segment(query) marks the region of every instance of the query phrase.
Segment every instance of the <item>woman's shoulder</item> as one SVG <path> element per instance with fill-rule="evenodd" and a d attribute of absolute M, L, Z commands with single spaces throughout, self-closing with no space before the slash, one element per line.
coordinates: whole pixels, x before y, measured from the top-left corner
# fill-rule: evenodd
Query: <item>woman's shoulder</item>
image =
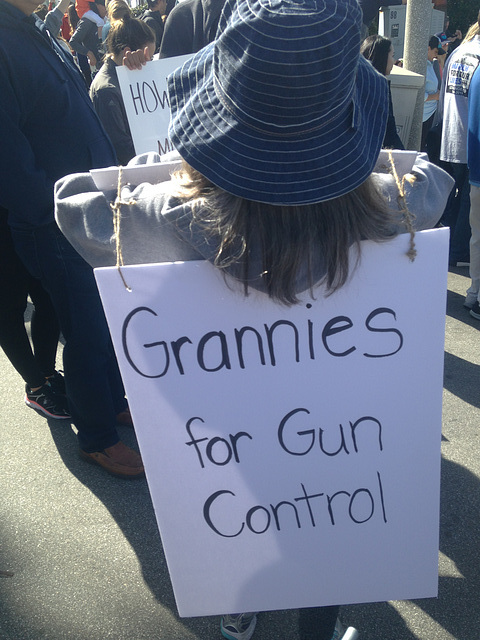
<path fill-rule="evenodd" d="M 392 154 L 397 173 L 396 178 L 385 162 L 378 164 L 374 176 L 377 186 L 387 200 L 393 212 L 398 212 L 402 210 L 399 202 L 400 188 L 404 193 L 406 206 L 415 219 L 415 227 L 417 231 L 434 227 L 440 218 L 446 205 L 447 200 L 453 186 L 454 181 L 448 173 L 433 163 L 429 162 L 426 154 L 407 151 L 393 151 Z M 409 154 L 415 160 L 409 165 L 402 165 Z M 406 231 L 402 220 L 398 226 L 397 232 Z M 385 152 L 382 153 L 385 158 Z"/>
<path fill-rule="evenodd" d="M 90 89 L 90 93 L 91 97 L 100 92 L 112 92 L 116 94 L 120 94 L 120 87 L 116 70 L 116 66 L 112 59 L 107 59 L 93 79 Z"/>
<path fill-rule="evenodd" d="M 94 267 L 114 265 L 116 261 L 114 219 L 115 201 L 121 200 L 121 226 L 120 233 L 124 263 L 131 264 L 196 259 L 201 258 L 195 246 L 197 240 L 191 233 L 192 212 L 190 207 L 171 196 L 168 181 L 153 182 L 134 180 L 122 188 L 120 196 L 114 187 L 100 189 L 90 173 L 68 175 L 55 184 L 55 216 L 60 229 L 83 258 Z"/>

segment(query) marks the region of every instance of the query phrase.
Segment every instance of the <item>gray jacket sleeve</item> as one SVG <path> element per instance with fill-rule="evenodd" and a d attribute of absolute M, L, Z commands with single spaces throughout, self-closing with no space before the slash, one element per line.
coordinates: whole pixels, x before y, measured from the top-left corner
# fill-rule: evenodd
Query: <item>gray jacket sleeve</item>
<path fill-rule="evenodd" d="M 404 181 L 405 201 L 408 209 L 414 219 L 414 228 L 418 231 L 433 228 L 442 216 L 448 197 L 454 184 L 452 177 L 446 172 L 435 164 L 429 162 L 426 153 L 418 154 L 409 178 Z M 393 176 L 387 172 L 374 174 L 377 185 L 389 203 L 391 210 L 395 212 L 400 212 L 399 199 L 399 191 Z M 401 215 L 394 229 L 395 233 L 402 233 L 407 231 L 405 220 Z"/>
<path fill-rule="evenodd" d="M 57 7 L 47 13 L 44 21 L 47 29 L 53 37 L 57 37 L 59 33 L 62 24 L 63 14 Z"/>
<path fill-rule="evenodd" d="M 145 183 L 133 188 L 128 185 L 122 188 L 122 202 L 127 203 L 120 206 L 120 239 L 124 264 L 167 262 L 203 259 L 194 247 L 195 241 L 188 242 L 191 217 L 185 211 L 182 205 L 174 206 L 166 193 L 169 183 L 151 184 Z M 90 174 L 76 174 L 65 177 L 55 184 L 56 204 L 56 219 L 59 227 L 72 245 L 84 259 L 94 267 L 116 265 L 116 245 L 113 224 L 114 212 L 111 205 L 115 202 L 116 192 L 104 193 L 98 190 Z"/>
<path fill-rule="evenodd" d="M 97 27 L 94 22 L 87 19 L 81 19 L 78 24 L 77 27 L 70 40 L 70 45 L 75 52 L 87 56 L 90 50 L 97 57 L 97 63 L 100 63 L 101 54 L 100 47 L 100 42 L 97 33 Z"/>

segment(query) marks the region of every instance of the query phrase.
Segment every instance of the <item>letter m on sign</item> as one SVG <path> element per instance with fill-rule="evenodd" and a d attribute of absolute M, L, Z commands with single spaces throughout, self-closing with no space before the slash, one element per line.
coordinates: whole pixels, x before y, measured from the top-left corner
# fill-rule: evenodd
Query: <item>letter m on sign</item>
<path fill-rule="evenodd" d="M 158 151 L 160 155 L 162 155 L 174 149 L 171 143 L 168 138 L 165 138 L 163 146 L 162 143 L 159 139 L 157 142 L 158 142 Z"/>

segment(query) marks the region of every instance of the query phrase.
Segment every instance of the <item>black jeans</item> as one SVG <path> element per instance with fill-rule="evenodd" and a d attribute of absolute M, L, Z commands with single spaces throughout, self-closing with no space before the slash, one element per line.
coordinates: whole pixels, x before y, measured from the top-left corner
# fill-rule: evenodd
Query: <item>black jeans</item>
<path fill-rule="evenodd" d="M 299 611 L 299 636 L 300 640 L 331 640 L 335 629 L 335 625 L 339 610 L 339 606 L 330 606 L 328 607 L 320 607 L 301 609 Z"/>
<path fill-rule="evenodd" d="M 29 386 L 38 387 L 45 383 L 45 378 L 55 373 L 55 364 L 59 333 L 59 327 L 55 311 L 49 296 L 39 281 L 30 275 L 16 253 L 8 226 L 6 213 L 3 209 L 0 213 L 0 346 L 18 373 Z M 34 306 L 31 321 L 31 344 L 25 327 L 24 316 L 29 294 Z"/>
<path fill-rule="evenodd" d="M 116 415 L 127 407 L 124 390 L 92 268 L 79 255 L 61 233 L 56 223 L 24 231 L 13 228 L 12 235 L 16 250 L 32 275 L 38 277 L 49 294 L 55 308 L 65 342 L 63 357 L 66 389 L 73 422 L 77 428 L 80 447 L 89 452 L 104 449 L 117 443 L 119 439 L 116 428 Z"/>
<path fill-rule="evenodd" d="M 450 245 L 449 260 L 452 264 L 458 261 L 469 261 L 471 230 L 469 221 L 470 207 L 470 193 L 469 172 L 466 164 L 458 163 L 449 163 L 449 171 L 455 180 L 455 184 L 450 195 L 444 212 L 441 221 L 444 225 L 450 227 Z"/>

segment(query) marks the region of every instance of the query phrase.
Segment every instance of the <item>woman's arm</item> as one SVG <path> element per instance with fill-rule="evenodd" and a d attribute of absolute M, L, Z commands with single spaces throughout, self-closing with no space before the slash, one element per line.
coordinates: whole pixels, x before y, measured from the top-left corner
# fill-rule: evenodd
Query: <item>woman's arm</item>
<path fill-rule="evenodd" d="M 115 149 L 119 164 L 126 165 L 135 155 L 135 150 L 130 130 L 121 95 L 116 88 L 104 87 L 94 92 L 90 92 L 94 108 L 106 131 Z"/>

